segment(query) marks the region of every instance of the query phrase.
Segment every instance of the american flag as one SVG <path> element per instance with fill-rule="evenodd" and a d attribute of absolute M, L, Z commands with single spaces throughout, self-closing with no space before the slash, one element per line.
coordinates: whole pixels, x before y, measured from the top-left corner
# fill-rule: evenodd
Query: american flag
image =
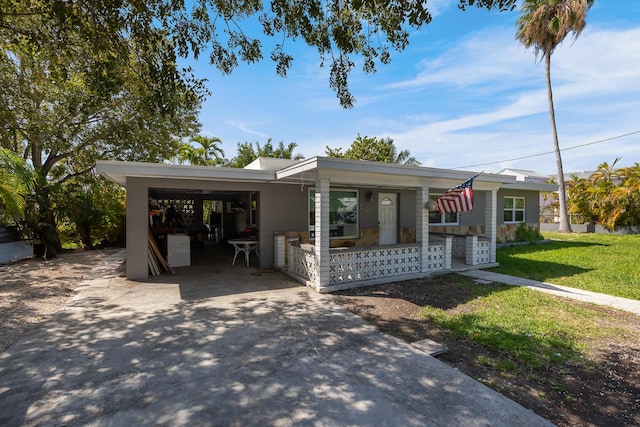
<path fill-rule="evenodd" d="M 466 211 L 471 211 L 473 208 L 474 196 L 472 187 L 473 181 L 479 174 L 452 188 L 436 199 L 438 210 L 441 214 L 450 213 L 454 213 Z"/>

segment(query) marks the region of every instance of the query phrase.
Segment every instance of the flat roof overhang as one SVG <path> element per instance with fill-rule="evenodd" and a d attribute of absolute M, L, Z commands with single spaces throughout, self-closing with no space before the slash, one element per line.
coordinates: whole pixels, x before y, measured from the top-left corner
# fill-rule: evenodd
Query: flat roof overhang
<path fill-rule="evenodd" d="M 239 182 L 271 182 L 275 180 L 275 173 L 271 171 L 218 167 L 183 165 L 178 165 L 158 163 L 130 162 L 114 161 L 96 161 L 96 172 L 125 187 L 127 177 L 151 178 L 191 180 Z"/>
<path fill-rule="evenodd" d="M 220 182 L 300 183 L 314 186 L 317 179 L 329 179 L 331 185 L 358 186 L 376 188 L 415 188 L 424 187 L 446 189 L 453 187 L 474 176 L 477 172 L 454 170 L 386 163 L 323 157 L 313 157 L 275 171 L 255 169 L 178 165 L 162 163 L 129 162 L 117 161 L 97 161 L 96 169 L 100 174 L 121 185 L 126 186 L 127 177 L 136 177 L 154 179 L 193 180 Z M 474 180 L 474 190 L 495 190 L 508 184 L 517 184 L 515 177 L 506 175 L 483 173 Z"/>
<path fill-rule="evenodd" d="M 332 185 L 357 185 L 365 187 L 400 188 L 415 188 L 423 186 L 434 188 L 451 188 L 476 175 L 477 172 L 444 169 L 379 162 L 375 162 L 323 157 L 314 157 L 277 171 L 276 176 L 278 181 L 303 183 L 313 185 L 315 180 L 324 178 L 329 179 Z M 504 175 L 483 173 L 474 180 L 474 189 L 481 190 L 490 190 L 497 189 L 508 183 L 515 183 L 515 177 Z"/>

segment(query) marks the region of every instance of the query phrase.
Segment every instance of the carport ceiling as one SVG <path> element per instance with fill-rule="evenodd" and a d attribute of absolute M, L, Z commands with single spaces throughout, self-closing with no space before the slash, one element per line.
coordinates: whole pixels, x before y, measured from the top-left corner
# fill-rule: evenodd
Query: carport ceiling
<path fill-rule="evenodd" d="M 149 191 L 149 197 L 157 199 L 179 199 L 187 197 L 210 199 L 223 199 L 221 200 L 237 197 L 242 194 L 246 194 L 248 192 L 212 190 L 188 189 L 172 189 L 150 188 Z"/>

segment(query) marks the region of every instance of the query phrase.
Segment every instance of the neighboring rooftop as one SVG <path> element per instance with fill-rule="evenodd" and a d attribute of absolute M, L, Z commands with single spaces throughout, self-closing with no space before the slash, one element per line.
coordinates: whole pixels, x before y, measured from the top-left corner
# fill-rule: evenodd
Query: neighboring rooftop
<path fill-rule="evenodd" d="M 542 183 L 548 181 L 552 176 L 540 174 L 534 171 L 519 169 L 512 169 L 506 168 L 502 170 L 497 174 L 515 176 L 517 181 L 530 182 Z"/>

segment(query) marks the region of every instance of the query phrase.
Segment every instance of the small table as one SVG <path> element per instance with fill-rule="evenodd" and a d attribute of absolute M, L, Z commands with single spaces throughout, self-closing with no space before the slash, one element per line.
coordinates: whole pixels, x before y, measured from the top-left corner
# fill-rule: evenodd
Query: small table
<path fill-rule="evenodd" d="M 227 241 L 234 246 L 235 252 L 233 260 L 232 265 L 235 265 L 236 258 L 239 253 L 244 252 L 245 256 L 246 265 L 249 266 L 249 258 L 250 252 L 254 251 L 256 255 L 259 259 L 258 246 L 259 240 L 241 239 L 232 239 Z"/>

